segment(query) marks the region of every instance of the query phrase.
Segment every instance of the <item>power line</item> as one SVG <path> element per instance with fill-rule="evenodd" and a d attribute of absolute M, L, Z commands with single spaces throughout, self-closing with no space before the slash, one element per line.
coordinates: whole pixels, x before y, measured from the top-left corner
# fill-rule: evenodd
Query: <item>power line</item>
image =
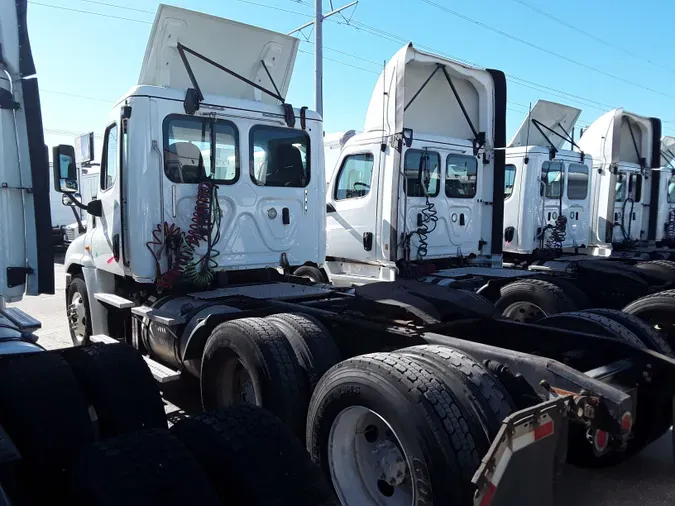
<path fill-rule="evenodd" d="M 283 12 L 288 13 L 294 14 L 306 17 L 312 18 L 315 16 L 309 14 L 297 11 L 290 10 L 275 6 L 262 4 L 248 0 L 237 0 L 239 2 L 266 8 Z M 296 3 L 301 3 L 300 1 Z"/>
<path fill-rule="evenodd" d="M 586 69 L 625 83 L 675 100 L 675 96 L 662 92 L 641 84 L 602 70 L 595 67 L 576 60 L 523 39 L 497 28 L 460 13 L 454 10 L 436 3 L 431 0 L 421 0 L 422 2 L 435 7 L 454 16 L 510 39 L 549 55 L 553 56 Z"/>
<path fill-rule="evenodd" d="M 118 101 L 97 98 L 83 95 L 64 92 L 49 90 L 42 89 L 41 92 L 60 95 L 76 98 L 78 98 L 95 101 L 114 104 Z"/>
<path fill-rule="evenodd" d="M 121 9 L 125 10 L 138 12 L 142 13 L 155 14 L 155 11 L 153 11 L 124 6 L 112 4 L 96 0 L 79 0 L 86 3 L 87 3 Z"/>
<path fill-rule="evenodd" d="M 147 24 L 152 24 L 151 22 L 134 19 L 106 14 L 89 11 L 70 8 L 61 6 L 46 4 L 29 0 L 28 3 L 34 5 L 35 5 L 77 13 L 94 15 L 107 18 L 120 20 L 138 23 Z"/>
<path fill-rule="evenodd" d="M 330 61 L 346 66 L 366 72 L 376 75 L 380 75 L 380 72 L 371 70 L 344 62 L 337 60 L 324 56 L 324 59 Z M 303 54 L 314 55 L 311 52 L 300 49 L 298 51 Z"/>
<path fill-rule="evenodd" d="M 599 37 L 580 28 L 533 5 L 524 0 L 512 0 L 541 15 L 550 19 L 579 33 L 600 43 L 617 50 L 632 57 L 648 63 L 654 66 L 675 74 L 675 70 L 671 69 L 639 55 Z"/>

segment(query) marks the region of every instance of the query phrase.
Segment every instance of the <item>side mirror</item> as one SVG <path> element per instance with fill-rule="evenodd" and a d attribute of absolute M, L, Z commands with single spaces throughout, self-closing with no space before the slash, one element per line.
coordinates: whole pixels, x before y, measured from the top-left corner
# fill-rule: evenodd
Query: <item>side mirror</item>
<path fill-rule="evenodd" d="M 76 193 L 78 189 L 78 181 L 74 147 L 67 145 L 60 145 L 53 147 L 52 151 L 54 187 L 57 192 L 64 193 Z"/>
<path fill-rule="evenodd" d="M 66 194 L 62 195 L 62 203 L 64 206 L 75 207 L 77 204 L 70 198 L 69 194 Z M 81 194 L 77 193 L 76 193 L 71 196 L 76 200 L 81 202 Z"/>
<path fill-rule="evenodd" d="M 97 217 L 101 217 L 103 213 L 102 212 L 102 200 L 96 199 L 88 203 L 86 207 L 86 212 L 91 215 Z"/>

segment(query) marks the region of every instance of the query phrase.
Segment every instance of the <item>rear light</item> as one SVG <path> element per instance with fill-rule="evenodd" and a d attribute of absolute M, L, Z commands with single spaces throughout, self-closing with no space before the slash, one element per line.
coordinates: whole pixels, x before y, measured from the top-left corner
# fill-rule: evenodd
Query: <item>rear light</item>
<path fill-rule="evenodd" d="M 596 430 L 594 434 L 593 440 L 593 444 L 595 448 L 598 453 L 603 453 L 607 448 L 609 444 L 609 435 L 607 432 L 600 430 Z"/>
<path fill-rule="evenodd" d="M 630 432 L 632 428 L 633 422 L 632 414 L 629 412 L 625 412 L 622 417 L 620 425 L 623 432 Z"/>

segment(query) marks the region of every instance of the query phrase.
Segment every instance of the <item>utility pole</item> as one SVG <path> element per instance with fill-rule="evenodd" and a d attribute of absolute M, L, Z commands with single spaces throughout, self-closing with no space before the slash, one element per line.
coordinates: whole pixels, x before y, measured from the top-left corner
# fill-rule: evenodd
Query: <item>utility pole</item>
<path fill-rule="evenodd" d="M 292 35 L 310 26 L 314 25 L 314 36 L 315 78 L 315 111 L 323 117 L 323 37 L 322 28 L 324 20 L 348 8 L 358 4 L 358 0 L 352 2 L 334 10 L 324 15 L 322 9 L 323 0 L 315 0 L 315 19 L 289 32 L 288 35 Z"/>
<path fill-rule="evenodd" d="M 314 37 L 315 49 L 314 53 L 315 67 L 315 111 L 323 118 L 323 39 L 322 35 L 323 27 L 323 21 L 322 0 L 315 0 L 315 24 Z"/>

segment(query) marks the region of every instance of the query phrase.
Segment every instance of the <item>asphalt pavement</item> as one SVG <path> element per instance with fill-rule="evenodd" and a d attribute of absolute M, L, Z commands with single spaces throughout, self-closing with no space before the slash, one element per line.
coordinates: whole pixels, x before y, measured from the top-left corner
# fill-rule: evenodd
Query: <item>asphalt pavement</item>
<path fill-rule="evenodd" d="M 596 470 L 582 469 L 566 466 L 556 485 L 556 505 L 575 506 L 655 506 L 675 504 L 675 469 L 671 431 L 648 447 L 639 455 L 613 468 Z M 55 266 L 56 287 L 55 294 L 36 297 L 28 297 L 15 305 L 42 322 L 42 327 L 37 333 L 41 345 L 48 349 L 56 349 L 71 346 L 65 314 L 65 273 L 61 255 L 57 255 Z M 163 391 L 167 412 L 171 417 L 192 412 L 199 407 L 199 392 L 197 382 L 181 380 L 172 384 Z"/>

